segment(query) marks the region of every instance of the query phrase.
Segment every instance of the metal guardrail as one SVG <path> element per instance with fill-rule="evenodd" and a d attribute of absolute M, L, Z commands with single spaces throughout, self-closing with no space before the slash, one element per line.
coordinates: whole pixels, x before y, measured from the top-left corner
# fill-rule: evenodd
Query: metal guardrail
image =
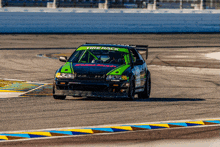
<path fill-rule="evenodd" d="M 138 8 L 159 9 L 201 9 L 219 9 L 220 7 L 220 0 L 0 0 L 0 6 L 7 7 L 47 7 L 47 2 L 52 2 L 56 3 L 56 7 L 72 7 L 93 8 L 97 8 L 99 7 L 99 3 L 105 3 L 108 5 L 107 8 Z"/>

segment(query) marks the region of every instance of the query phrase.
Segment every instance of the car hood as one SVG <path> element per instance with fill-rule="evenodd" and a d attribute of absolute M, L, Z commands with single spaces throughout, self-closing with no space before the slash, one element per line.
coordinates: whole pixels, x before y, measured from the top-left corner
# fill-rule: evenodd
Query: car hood
<path fill-rule="evenodd" d="M 127 65 L 111 64 L 104 64 L 98 63 L 100 64 L 91 63 L 93 64 L 81 63 L 74 63 L 68 62 L 61 68 L 61 72 L 66 73 L 70 73 L 87 74 L 98 74 L 102 75 L 105 74 L 109 75 L 113 74 L 116 75 L 120 75 L 131 65 Z"/>

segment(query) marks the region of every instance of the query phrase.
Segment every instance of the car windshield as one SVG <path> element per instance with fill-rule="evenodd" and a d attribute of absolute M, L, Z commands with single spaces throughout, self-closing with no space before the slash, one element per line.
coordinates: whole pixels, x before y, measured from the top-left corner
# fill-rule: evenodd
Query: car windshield
<path fill-rule="evenodd" d="M 129 58 L 129 54 L 125 52 L 117 51 L 113 50 L 76 50 L 71 56 L 68 61 L 68 62 L 77 63 L 94 63 L 111 64 L 129 64 L 130 62 Z"/>

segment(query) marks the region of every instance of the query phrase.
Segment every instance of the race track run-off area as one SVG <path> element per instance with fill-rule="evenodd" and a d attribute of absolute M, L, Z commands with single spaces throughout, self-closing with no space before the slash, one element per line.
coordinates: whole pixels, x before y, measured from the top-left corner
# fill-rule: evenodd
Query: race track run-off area
<path fill-rule="evenodd" d="M 149 140 L 147 141 L 166 139 L 189 139 L 219 138 L 220 90 L 220 65 L 219 54 L 220 50 L 219 41 L 220 36 L 215 34 L 211 35 L 206 34 L 158 35 L 143 34 L 139 35 L 124 35 L 119 35 L 4 35 L 0 36 L 0 63 L 0 101 L 1 105 L 0 130 L 0 145 L 9 146 L 31 146 L 39 144 L 39 146 L 61 145 L 82 145 L 91 142 L 95 143 L 100 142 L 104 144 L 112 141 L 116 144 L 120 142 L 127 142 L 126 146 L 138 140 Z M 125 44 L 142 44 L 149 45 L 149 59 L 146 61 L 152 77 L 152 89 L 150 99 L 136 99 L 132 102 L 125 99 L 108 99 L 77 97 L 72 97 L 68 96 L 65 100 L 54 100 L 52 96 L 52 84 L 55 72 L 63 63 L 58 60 L 59 56 L 70 56 L 74 49 L 85 42 Z M 84 141 L 84 137 L 88 136 L 88 142 Z M 51 144 L 51 140 L 54 140 L 54 144 Z M 11 42 L 10 46 L 7 42 Z"/>
<path fill-rule="evenodd" d="M 220 60 L 220 52 L 216 52 L 214 53 L 210 53 L 206 55 L 207 57 L 212 58 L 219 60 Z"/>

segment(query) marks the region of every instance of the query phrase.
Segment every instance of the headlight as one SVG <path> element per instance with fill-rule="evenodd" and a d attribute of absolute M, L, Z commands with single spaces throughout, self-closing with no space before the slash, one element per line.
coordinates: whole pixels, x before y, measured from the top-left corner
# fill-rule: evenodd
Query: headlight
<path fill-rule="evenodd" d="M 129 78 L 127 76 L 123 75 L 108 75 L 106 78 L 107 81 L 115 81 L 126 80 Z"/>
<path fill-rule="evenodd" d="M 58 73 L 60 72 L 56 73 L 56 78 L 65 78 L 74 79 L 75 77 L 75 75 L 71 73 Z"/>

